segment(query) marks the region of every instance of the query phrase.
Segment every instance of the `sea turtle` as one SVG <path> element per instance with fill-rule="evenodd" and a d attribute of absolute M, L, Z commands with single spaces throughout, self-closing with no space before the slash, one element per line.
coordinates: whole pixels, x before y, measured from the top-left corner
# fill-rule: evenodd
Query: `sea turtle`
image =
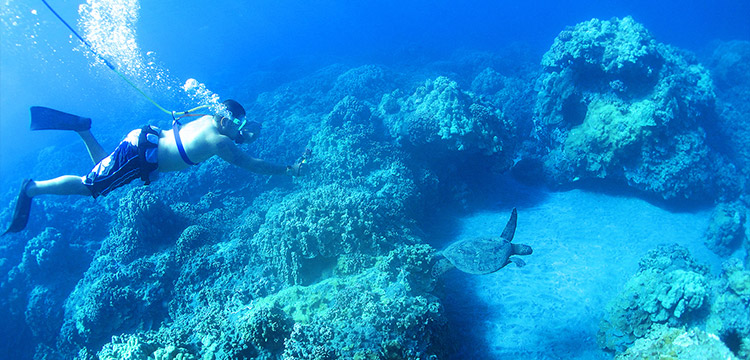
<path fill-rule="evenodd" d="M 464 272 L 472 274 L 488 274 L 497 271 L 512 262 L 519 267 L 525 266 L 525 262 L 519 258 L 511 255 L 532 255 L 532 248 L 527 245 L 511 243 L 515 232 L 517 220 L 517 210 L 514 208 L 507 224 L 499 238 L 474 238 L 461 240 L 452 244 L 435 255 L 438 259 L 433 268 L 433 273 L 438 276 L 454 267 Z"/>

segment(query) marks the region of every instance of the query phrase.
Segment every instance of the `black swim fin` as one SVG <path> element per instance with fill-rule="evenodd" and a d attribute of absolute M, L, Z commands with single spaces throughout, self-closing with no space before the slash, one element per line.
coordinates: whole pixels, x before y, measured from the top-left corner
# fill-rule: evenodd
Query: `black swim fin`
<path fill-rule="evenodd" d="M 32 202 L 32 198 L 27 195 L 25 191 L 32 179 L 25 179 L 22 184 L 16 203 L 11 224 L 3 235 L 22 231 L 26 226 L 28 222 Z"/>
<path fill-rule="evenodd" d="M 31 130 L 64 130 L 83 131 L 91 129 L 91 119 L 78 116 L 66 113 L 56 110 L 44 107 L 35 106 L 30 108 L 31 116 Z"/>

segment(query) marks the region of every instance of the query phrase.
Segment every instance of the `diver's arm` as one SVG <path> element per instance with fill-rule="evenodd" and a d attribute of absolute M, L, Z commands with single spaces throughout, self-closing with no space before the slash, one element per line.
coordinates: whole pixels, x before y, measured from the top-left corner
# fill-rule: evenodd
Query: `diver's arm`
<path fill-rule="evenodd" d="M 270 163 L 260 159 L 254 158 L 243 151 L 229 138 L 223 135 L 218 137 L 216 146 L 217 148 L 217 155 L 227 162 L 253 172 L 266 175 L 275 175 L 288 174 L 289 167 Z"/>

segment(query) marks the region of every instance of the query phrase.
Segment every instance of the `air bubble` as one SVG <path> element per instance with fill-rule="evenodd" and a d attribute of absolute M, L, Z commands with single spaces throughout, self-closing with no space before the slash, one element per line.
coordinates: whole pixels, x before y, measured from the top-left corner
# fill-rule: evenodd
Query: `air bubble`
<path fill-rule="evenodd" d="M 164 89 L 169 90 L 180 88 L 179 82 L 170 78 L 168 71 L 157 67 L 158 60 L 154 51 L 142 52 L 136 40 L 136 23 L 138 19 L 140 7 L 138 0 L 89 0 L 79 6 L 79 26 L 84 30 L 82 36 L 90 43 L 94 53 L 106 59 L 114 65 L 116 69 L 140 85 L 148 85 L 142 90 L 148 93 L 160 92 L 165 93 Z M 219 96 L 206 89 L 205 85 L 194 79 L 189 79 L 182 88 L 196 104 L 218 106 Z M 93 58 L 91 62 L 92 67 L 102 63 L 99 59 Z"/>

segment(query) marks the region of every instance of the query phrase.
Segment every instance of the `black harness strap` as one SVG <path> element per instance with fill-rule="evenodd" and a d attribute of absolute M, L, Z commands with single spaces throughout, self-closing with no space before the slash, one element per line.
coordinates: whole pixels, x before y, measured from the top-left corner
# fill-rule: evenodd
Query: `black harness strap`
<path fill-rule="evenodd" d="M 158 165 L 157 163 L 151 163 L 146 160 L 146 151 L 158 147 L 158 143 L 155 144 L 148 140 L 147 136 L 150 134 L 156 135 L 158 137 L 161 131 L 149 125 L 145 125 L 141 130 L 138 141 L 138 152 L 140 167 L 140 175 L 145 185 L 150 184 L 150 173 L 157 169 Z"/>

